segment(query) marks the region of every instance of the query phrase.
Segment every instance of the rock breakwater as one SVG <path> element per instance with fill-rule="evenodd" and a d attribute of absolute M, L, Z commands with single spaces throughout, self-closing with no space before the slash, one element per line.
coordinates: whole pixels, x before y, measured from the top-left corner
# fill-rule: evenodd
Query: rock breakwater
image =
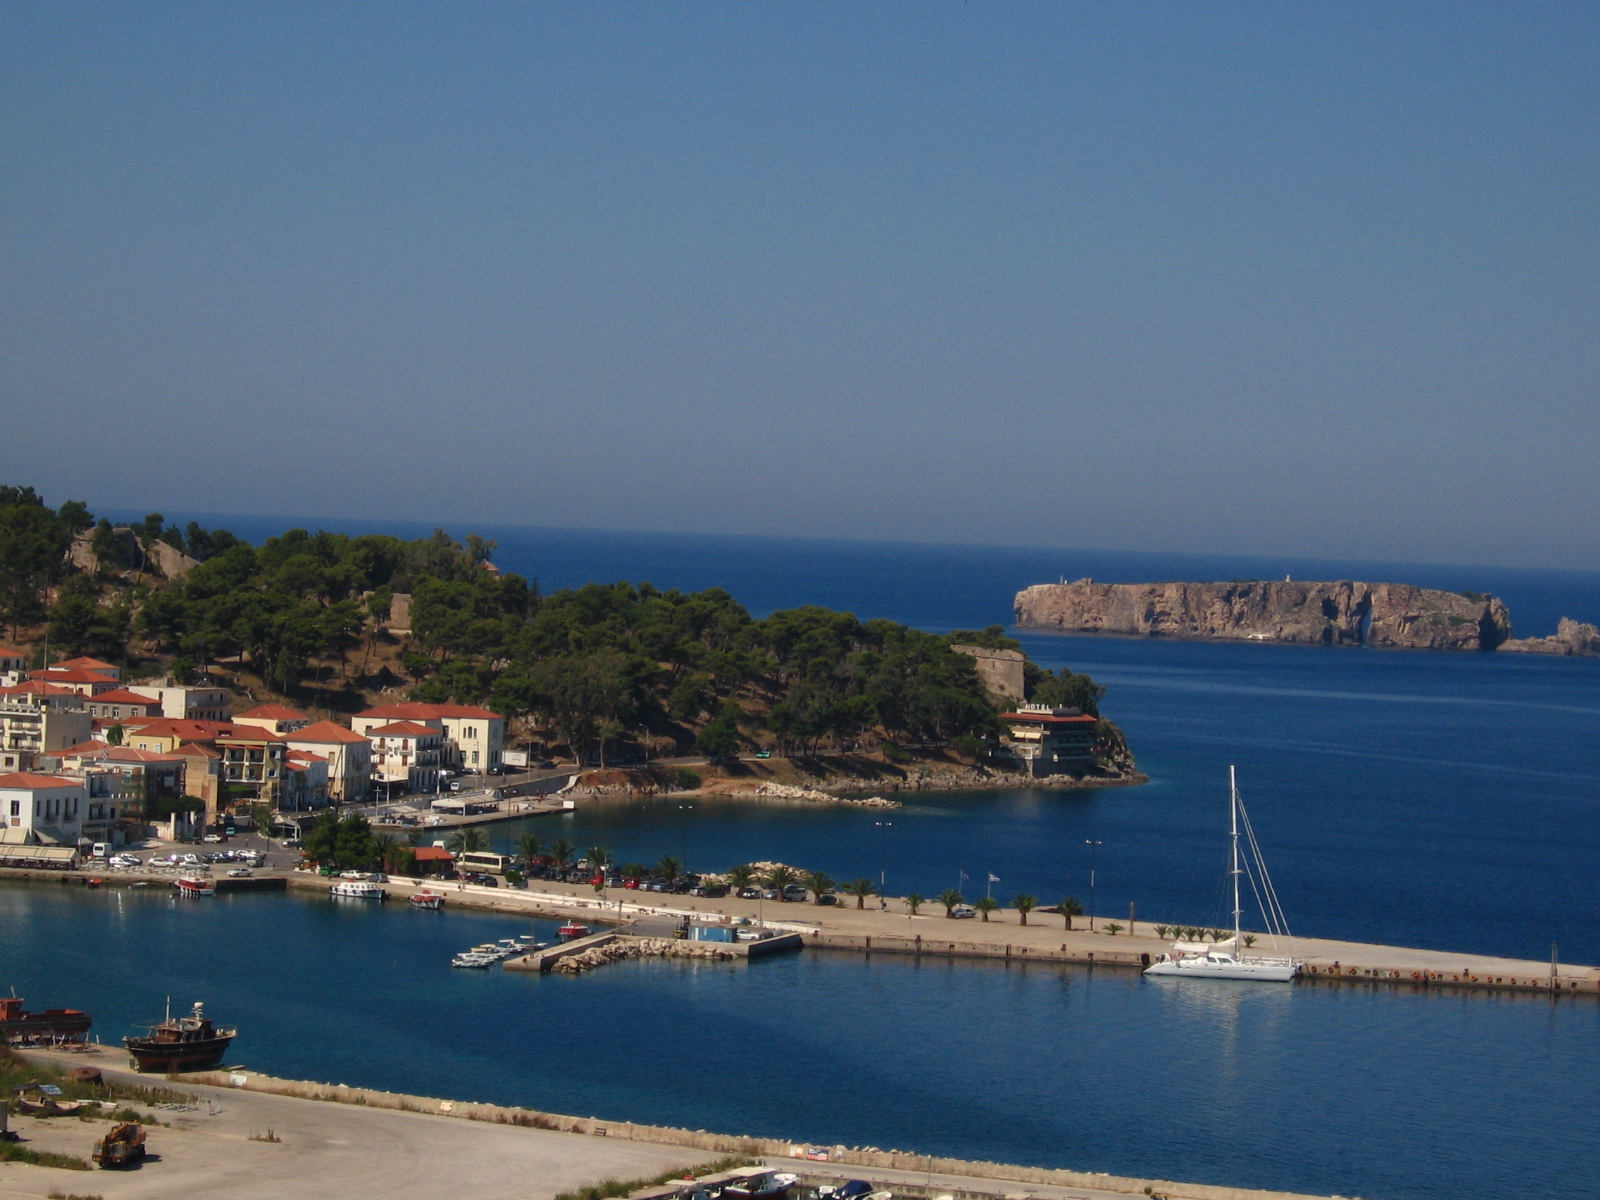
<path fill-rule="evenodd" d="M 1107 584 L 1085 579 L 1070 583 L 1034 585 L 1016 594 L 1016 623 L 1027 628 L 1079 633 L 1092 632 L 1221 640 L 1462 650 L 1494 650 L 1511 636 L 1511 618 L 1505 604 L 1494 596 L 1433 590 L 1402 584 L 1350 582 L 1270 582 Z"/>
<path fill-rule="evenodd" d="M 621 938 L 561 958 L 550 966 L 552 972 L 576 974 L 627 959 L 648 957 L 721 961 L 731 961 L 738 956 L 712 943 L 695 942 L 686 940 L 630 937 Z"/>

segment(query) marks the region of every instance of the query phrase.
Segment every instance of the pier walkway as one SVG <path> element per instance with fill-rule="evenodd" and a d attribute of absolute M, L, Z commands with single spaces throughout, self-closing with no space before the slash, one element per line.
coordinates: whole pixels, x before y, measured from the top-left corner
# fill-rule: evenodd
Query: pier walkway
<path fill-rule="evenodd" d="M 591 886 L 535 881 L 528 890 L 434 883 L 421 885 L 446 895 L 446 908 L 454 906 L 619 925 L 646 916 L 754 922 L 802 936 L 807 947 L 862 953 L 897 953 L 1004 961 L 1066 963 L 1138 969 L 1171 945 L 1142 920 L 1112 937 L 1101 919 L 1092 933 L 1081 916 L 1068 932 L 1060 915 L 1035 911 L 1023 926 L 1013 910 L 994 914 L 990 921 L 945 918 L 939 905 L 927 904 L 913 917 L 896 898 L 883 907 L 856 908 L 851 901 L 829 906 L 739 899 L 733 896 L 714 899 L 613 889 L 598 897 Z M 1544 962 L 1324 939 L 1293 938 L 1280 941 L 1273 951 L 1305 960 L 1302 982 L 1510 990 L 1600 998 L 1600 967 Z M 417 884 L 394 877 L 386 886 L 398 898 L 405 898 Z M 290 885 L 326 887 L 326 879 L 296 872 Z"/>

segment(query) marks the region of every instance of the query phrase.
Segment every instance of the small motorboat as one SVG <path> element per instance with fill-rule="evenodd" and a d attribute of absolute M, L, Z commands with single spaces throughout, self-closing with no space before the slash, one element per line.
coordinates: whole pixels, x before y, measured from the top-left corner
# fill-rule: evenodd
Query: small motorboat
<path fill-rule="evenodd" d="M 440 911 L 445 903 L 445 897 L 440 894 L 423 891 L 412 894 L 408 901 L 413 909 L 431 911 Z"/>
<path fill-rule="evenodd" d="M 387 894 L 383 888 L 369 881 L 342 880 L 329 886 L 329 895 L 335 897 L 384 900 Z"/>
<path fill-rule="evenodd" d="M 486 969 L 499 961 L 497 957 L 472 951 L 468 951 L 455 955 L 450 962 L 453 968 Z"/>
<path fill-rule="evenodd" d="M 799 1176 L 793 1173 L 756 1168 L 727 1183 L 721 1188 L 720 1196 L 736 1200 L 782 1200 L 798 1182 Z"/>
<path fill-rule="evenodd" d="M 173 886 L 179 895 L 200 897 L 215 895 L 215 888 L 211 881 L 202 877 L 190 876 L 182 876 L 174 881 Z"/>
<path fill-rule="evenodd" d="M 569 921 L 558 929 L 558 936 L 563 940 L 568 941 L 589 936 L 592 932 L 590 927 L 576 921 Z"/>

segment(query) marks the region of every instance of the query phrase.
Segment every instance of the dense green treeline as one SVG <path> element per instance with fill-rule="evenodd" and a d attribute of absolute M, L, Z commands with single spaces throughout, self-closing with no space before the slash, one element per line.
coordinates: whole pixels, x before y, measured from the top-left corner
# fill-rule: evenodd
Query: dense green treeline
<path fill-rule="evenodd" d="M 817 607 L 796 607 L 757 621 L 721 588 L 690 594 L 625 583 L 598 584 L 542 595 L 537 584 L 490 567 L 494 545 L 474 536 L 459 544 L 442 531 L 415 541 L 290 530 L 255 547 L 223 530 L 175 529 L 155 513 L 134 530 L 113 530 L 74 501 L 53 513 L 27 488 L 0 491 L 0 553 L 5 617 L 15 625 L 47 620 L 52 646 L 62 653 L 125 659 L 132 638 L 146 655 L 168 658 L 180 679 L 219 662 L 245 666 L 269 688 L 292 698 L 312 674 L 334 673 L 354 692 L 409 682 L 414 700 L 486 704 L 511 717 L 528 717 L 577 754 L 601 762 L 623 743 L 659 750 L 693 748 L 718 758 L 757 738 L 782 752 L 810 752 L 880 740 L 951 745 L 974 752 L 999 732 L 995 710 L 970 656 L 951 650 L 952 642 L 1016 648 L 999 627 L 936 637 L 887 620 L 867 620 Z M 1027 663 L 1028 684 L 1038 700 L 1096 711 L 1102 690 L 1085 676 L 1044 671 Z M 157 540 L 200 561 L 170 581 L 146 569 Z M 398 594 L 410 596 L 409 633 L 397 647 L 383 633 Z M 75 570 L 64 562 L 73 537 L 91 531 L 92 565 Z M 404 676 L 385 675 L 379 661 L 398 665 Z"/>

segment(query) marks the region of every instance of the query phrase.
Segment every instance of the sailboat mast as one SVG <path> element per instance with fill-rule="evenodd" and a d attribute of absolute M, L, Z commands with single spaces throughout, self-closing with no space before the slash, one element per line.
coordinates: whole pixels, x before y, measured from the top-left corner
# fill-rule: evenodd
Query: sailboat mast
<path fill-rule="evenodd" d="M 1235 766 L 1230 765 L 1230 824 L 1232 855 L 1231 873 L 1233 886 L 1234 952 L 1238 953 L 1241 934 L 1241 915 L 1238 811 L 1238 801 Z"/>

